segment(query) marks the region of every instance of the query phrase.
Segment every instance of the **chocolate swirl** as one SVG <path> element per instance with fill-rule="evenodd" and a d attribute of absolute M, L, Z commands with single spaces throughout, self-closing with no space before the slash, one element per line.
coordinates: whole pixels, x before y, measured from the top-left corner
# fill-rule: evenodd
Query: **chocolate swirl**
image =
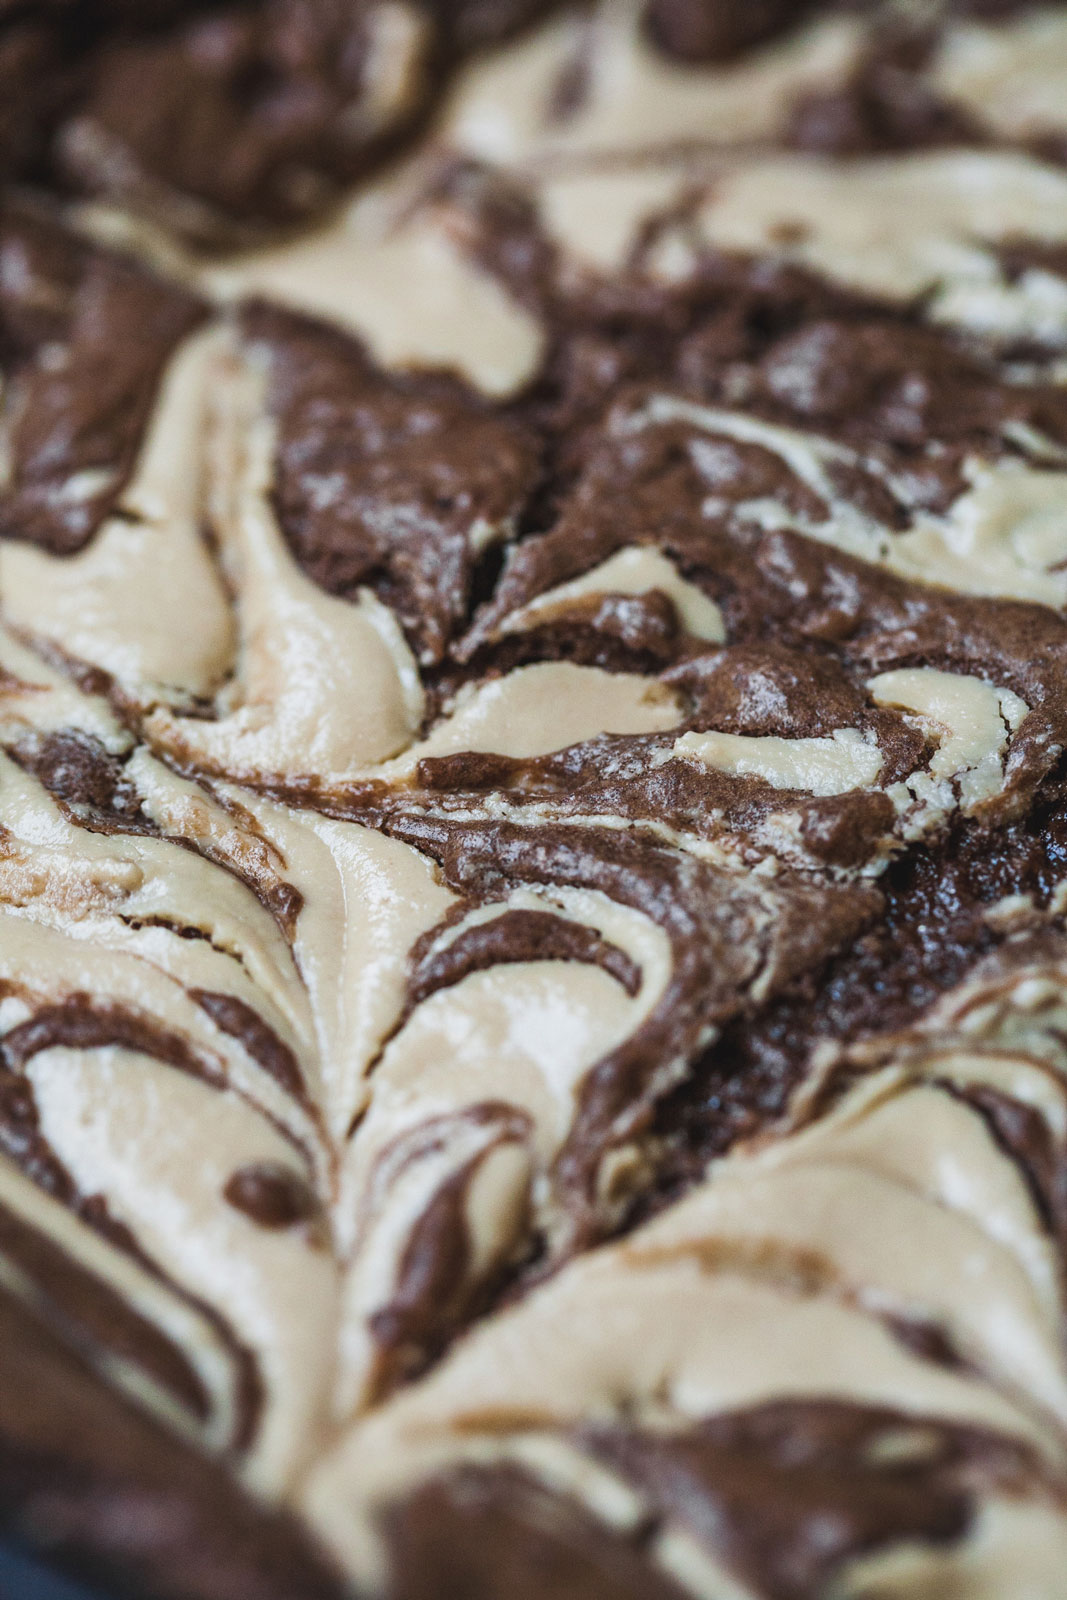
<path fill-rule="evenodd" d="M 0 1328 L 3 1521 L 149 1595 L 609 1596 L 822 1600 L 825 1595 L 1058 1594 L 1067 1550 L 1067 1371 L 1063 1351 L 1067 1173 L 1067 482 L 1064 18 L 1023 6 L 940 6 L 906 28 L 896 7 L 322 3 L 4 6 L 0 0 L 0 85 L 26 72 L 26 108 L 0 114 L 4 169 L 30 182 L 0 221 Z"/>

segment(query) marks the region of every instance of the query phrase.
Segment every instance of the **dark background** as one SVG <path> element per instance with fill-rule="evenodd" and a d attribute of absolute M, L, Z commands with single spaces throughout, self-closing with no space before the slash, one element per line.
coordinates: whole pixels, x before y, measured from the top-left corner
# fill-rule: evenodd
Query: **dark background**
<path fill-rule="evenodd" d="M 98 1591 L 92 1591 L 58 1576 L 7 1546 L 0 1546 L 0 1600 L 104 1600 Z"/>

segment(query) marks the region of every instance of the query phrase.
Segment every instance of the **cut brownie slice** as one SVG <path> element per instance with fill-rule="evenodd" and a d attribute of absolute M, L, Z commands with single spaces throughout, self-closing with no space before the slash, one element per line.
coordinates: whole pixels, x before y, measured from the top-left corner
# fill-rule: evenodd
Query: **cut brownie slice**
<path fill-rule="evenodd" d="M 337 5 L 302 0 L 131 12 L 72 3 L 35 18 L 70 73 L 7 163 L 37 187 L 10 197 L 0 228 L 3 471 L 0 510 L 0 1516 L 22 1537 L 139 1595 L 634 1600 L 1060 1600 L 1067 1547 L 1067 931 L 1067 15 L 1062 8 L 688 3 Z M 0 9 L 0 51 L 27 17 Z"/>

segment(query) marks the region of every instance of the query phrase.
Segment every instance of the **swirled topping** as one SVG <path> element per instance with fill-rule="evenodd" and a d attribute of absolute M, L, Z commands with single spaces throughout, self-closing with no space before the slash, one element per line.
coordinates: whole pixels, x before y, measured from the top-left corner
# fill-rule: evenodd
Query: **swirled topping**
<path fill-rule="evenodd" d="M 4 1519 L 152 1594 L 261 1600 L 649 1597 L 700 1600 L 1058 1600 L 1067 1548 L 1067 930 L 1067 71 L 1063 13 L 1027 5 L 832 6 L 680 0 L 565 6 L 266 0 L 254 5 L 0 4 L 0 82 L 33 86 L 0 124 L 4 169 L 23 183 L 0 218 L 0 1333 Z"/>

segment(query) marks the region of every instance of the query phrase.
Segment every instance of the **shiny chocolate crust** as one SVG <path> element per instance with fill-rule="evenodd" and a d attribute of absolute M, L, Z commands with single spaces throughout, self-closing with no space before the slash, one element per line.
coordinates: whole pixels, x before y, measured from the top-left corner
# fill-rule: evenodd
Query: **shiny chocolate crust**
<path fill-rule="evenodd" d="M 1061 6 L 607 0 L 602 4 L 413 0 L 0 4 L 0 130 L 0 1525 L 119 1594 L 194 1600 L 543 1600 L 1060 1600 L 1067 1549 L 1067 14 Z"/>

